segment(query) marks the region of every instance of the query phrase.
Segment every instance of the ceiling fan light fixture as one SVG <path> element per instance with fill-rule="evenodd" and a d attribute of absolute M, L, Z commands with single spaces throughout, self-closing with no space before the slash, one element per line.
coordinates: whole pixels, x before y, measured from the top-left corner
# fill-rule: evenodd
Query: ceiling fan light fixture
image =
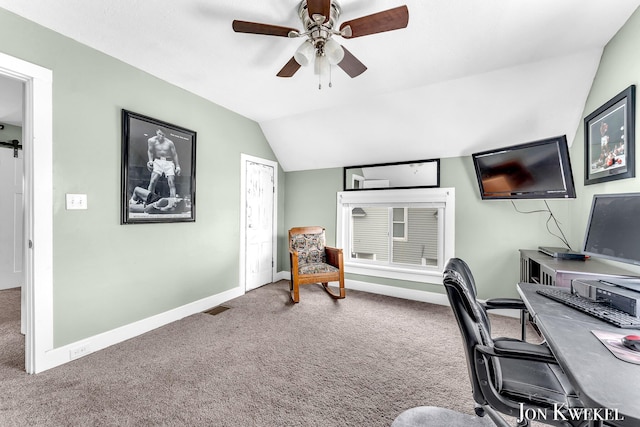
<path fill-rule="evenodd" d="M 326 56 L 318 52 L 316 55 L 314 65 L 314 74 L 321 76 L 325 76 L 329 74 L 330 64 Z"/>
<path fill-rule="evenodd" d="M 381 33 L 408 27 L 409 13 L 406 5 L 401 6 L 353 19 L 344 22 L 338 28 L 338 21 L 341 14 L 341 8 L 337 0 L 299 0 L 298 15 L 302 24 L 302 30 L 290 27 L 238 20 L 233 20 L 232 27 L 234 32 L 293 38 L 304 37 L 308 39 L 295 51 L 294 55 L 276 75 L 280 77 L 292 77 L 302 67 L 314 63 L 314 71 L 322 83 L 322 77 L 328 75 L 331 88 L 331 67 L 336 65 L 352 78 L 357 77 L 367 70 L 366 66 L 344 47 L 331 38 L 339 36 L 347 39 Z"/>
<path fill-rule="evenodd" d="M 306 66 L 311 63 L 315 55 L 315 48 L 309 40 L 304 41 L 298 48 L 294 54 L 294 58 L 296 62 L 302 66 Z"/>
<path fill-rule="evenodd" d="M 342 61 L 345 55 L 344 51 L 342 47 L 339 43 L 332 39 L 328 39 L 324 46 L 324 52 L 328 60 L 331 65 L 336 65 Z"/>

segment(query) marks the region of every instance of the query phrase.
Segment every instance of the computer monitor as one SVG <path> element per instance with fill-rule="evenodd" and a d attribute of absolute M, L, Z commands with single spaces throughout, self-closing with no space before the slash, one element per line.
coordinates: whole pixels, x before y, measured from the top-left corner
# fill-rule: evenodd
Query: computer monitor
<path fill-rule="evenodd" d="M 640 193 L 627 193 L 623 194 L 594 194 L 583 247 L 583 252 L 587 255 L 636 265 L 640 265 Z"/>

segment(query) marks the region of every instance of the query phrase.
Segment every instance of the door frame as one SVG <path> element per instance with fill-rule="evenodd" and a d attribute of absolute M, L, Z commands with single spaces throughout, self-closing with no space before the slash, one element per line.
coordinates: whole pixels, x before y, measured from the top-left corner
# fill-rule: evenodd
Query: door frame
<path fill-rule="evenodd" d="M 53 203 L 52 170 L 53 101 L 52 88 L 53 74 L 51 70 L 13 57 L 0 52 L 0 75 L 23 82 L 24 86 L 24 110 L 23 133 L 24 177 L 24 273 L 22 317 L 25 323 L 21 328 L 25 334 L 25 370 L 31 374 L 53 367 L 46 353 L 53 349 Z"/>
<path fill-rule="evenodd" d="M 277 270 L 277 237 L 278 185 L 278 163 L 273 161 L 241 153 L 241 178 L 240 223 L 240 249 L 239 258 L 240 262 L 239 281 L 240 288 L 246 293 L 246 201 L 247 181 L 246 183 L 247 162 L 253 162 L 268 166 L 273 167 L 274 171 L 274 182 L 272 224 L 272 254 L 274 261 L 272 267 L 272 280 L 276 279 Z"/>

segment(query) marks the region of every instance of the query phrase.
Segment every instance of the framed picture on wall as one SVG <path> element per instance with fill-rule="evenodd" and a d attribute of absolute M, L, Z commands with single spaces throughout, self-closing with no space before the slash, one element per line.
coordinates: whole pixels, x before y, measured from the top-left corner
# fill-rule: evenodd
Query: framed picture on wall
<path fill-rule="evenodd" d="M 196 154 L 196 132 L 123 109 L 122 114 L 122 199 L 121 224 L 159 223 L 176 222 L 195 222 L 195 176 Z"/>
<path fill-rule="evenodd" d="M 635 85 L 631 85 L 599 108 L 584 119 L 585 149 L 585 185 L 594 184 L 607 181 L 635 177 Z"/>

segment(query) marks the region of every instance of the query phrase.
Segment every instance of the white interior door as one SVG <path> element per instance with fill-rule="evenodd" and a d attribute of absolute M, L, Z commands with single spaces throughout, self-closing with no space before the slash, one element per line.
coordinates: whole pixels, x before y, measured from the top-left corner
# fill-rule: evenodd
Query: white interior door
<path fill-rule="evenodd" d="M 245 255 L 245 291 L 251 290 L 273 281 L 273 268 L 274 256 L 273 251 L 274 229 L 274 206 L 275 190 L 274 179 L 275 169 L 272 165 L 260 163 L 256 161 L 246 160 L 246 181 L 245 198 L 246 202 L 245 219 L 245 234 L 246 238 Z"/>
<path fill-rule="evenodd" d="M 7 289 L 23 286 L 23 243 L 24 239 L 23 216 L 23 181 L 24 163 L 22 150 L 17 150 L 18 157 L 14 157 L 14 149 L 6 147 L 0 147 L 0 204 L 0 289 Z"/>

